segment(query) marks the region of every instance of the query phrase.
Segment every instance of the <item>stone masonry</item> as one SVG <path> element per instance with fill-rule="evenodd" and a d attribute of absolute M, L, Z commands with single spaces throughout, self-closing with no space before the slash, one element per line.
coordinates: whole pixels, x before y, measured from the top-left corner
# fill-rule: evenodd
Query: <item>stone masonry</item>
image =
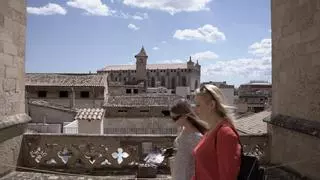
<path fill-rule="evenodd" d="M 25 45 L 26 13 L 24 0 L 1 0 L 0 3 L 0 176 L 11 171 L 16 164 L 18 157 L 22 137 L 21 136 L 24 130 L 24 125 L 30 118 L 25 113 L 25 102 L 24 69 Z"/>
<path fill-rule="evenodd" d="M 319 179 L 320 175 L 320 107 L 320 0 L 272 0 L 271 6 L 272 12 L 272 74 L 273 98 L 272 117 L 270 122 L 269 131 L 271 134 L 271 163 L 276 164 L 288 163 L 287 168 L 305 177 L 312 179 Z"/>

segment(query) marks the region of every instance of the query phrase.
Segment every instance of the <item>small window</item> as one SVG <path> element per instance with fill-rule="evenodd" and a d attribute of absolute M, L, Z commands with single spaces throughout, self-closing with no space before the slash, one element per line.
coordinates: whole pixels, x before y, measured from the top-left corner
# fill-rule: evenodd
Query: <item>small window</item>
<path fill-rule="evenodd" d="M 62 98 L 68 98 L 68 91 L 60 91 L 59 93 L 59 97 Z"/>
<path fill-rule="evenodd" d="M 134 94 L 138 94 L 138 89 L 134 89 L 133 92 Z"/>
<path fill-rule="evenodd" d="M 127 112 L 127 110 L 118 110 L 118 112 Z"/>
<path fill-rule="evenodd" d="M 39 98 L 43 98 L 47 97 L 47 91 L 38 91 L 38 96 Z"/>
<path fill-rule="evenodd" d="M 163 110 L 162 113 L 164 116 L 170 116 L 170 111 L 168 110 Z"/>
<path fill-rule="evenodd" d="M 126 89 L 126 93 L 129 94 L 131 94 L 131 89 Z"/>
<path fill-rule="evenodd" d="M 80 97 L 83 98 L 89 98 L 89 91 L 81 91 L 80 93 Z"/>
<path fill-rule="evenodd" d="M 140 110 L 140 112 L 145 112 L 143 113 L 148 112 L 149 112 L 149 110 Z"/>

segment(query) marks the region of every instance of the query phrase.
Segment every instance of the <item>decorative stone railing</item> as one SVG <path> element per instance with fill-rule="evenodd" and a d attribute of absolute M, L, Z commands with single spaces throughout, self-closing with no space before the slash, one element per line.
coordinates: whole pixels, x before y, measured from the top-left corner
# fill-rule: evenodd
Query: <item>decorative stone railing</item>
<path fill-rule="evenodd" d="M 267 164 L 269 161 L 269 148 L 268 135 L 266 134 L 264 135 L 242 135 L 240 136 L 240 140 L 243 146 L 245 154 L 255 156 L 259 159 L 261 164 Z"/>
<path fill-rule="evenodd" d="M 128 173 L 136 170 L 136 164 L 143 162 L 144 155 L 151 149 L 172 147 L 175 136 L 165 135 L 86 135 L 79 134 L 75 135 L 57 134 L 24 134 L 23 141 L 20 157 L 19 166 L 38 169 L 78 173 L 96 173 L 111 174 L 116 172 L 123 173 Z M 267 136 L 241 136 L 241 142 L 243 143 L 245 152 L 248 152 L 257 156 L 263 160 L 266 154 L 267 140 Z M 163 169 L 167 169 L 167 160 L 164 163 Z"/>

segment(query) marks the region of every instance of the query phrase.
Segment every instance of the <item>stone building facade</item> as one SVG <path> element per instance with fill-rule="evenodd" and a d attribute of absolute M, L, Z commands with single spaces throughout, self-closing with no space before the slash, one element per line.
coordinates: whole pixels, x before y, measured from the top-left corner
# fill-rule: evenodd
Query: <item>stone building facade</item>
<path fill-rule="evenodd" d="M 269 127 L 269 132 L 271 136 L 271 163 L 276 164 L 286 164 L 286 168 L 296 172 L 305 177 L 312 179 L 319 179 L 320 177 L 320 109 L 320 45 L 320 1 L 316 0 L 305 0 L 301 1 L 293 0 L 288 1 L 280 0 L 271 0 L 272 20 L 272 101 L 272 115 Z"/>
<path fill-rule="evenodd" d="M 136 61 L 136 65 L 109 65 L 102 69 L 97 71 L 99 75 L 100 74 L 109 73 L 108 80 L 110 82 L 118 82 L 121 84 L 137 84 L 143 82 L 146 87 L 165 87 L 175 92 L 176 87 L 181 86 L 186 87 L 190 87 L 191 91 L 195 90 L 200 84 L 200 77 L 201 67 L 198 62 L 193 62 L 190 56 L 188 63 L 170 64 L 148 64 L 148 56 L 143 46 L 139 53 L 135 55 Z"/>
<path fill-rule="evenodd" d="M 0 177 L 5 174 L 13 170 L 18 160 L 18 156 L 20 152 L 20 146 L 22 142 L 22 135 L 24 132 L 25 125 L 31 118 L 25 114 L 25 97 L 24 74 L 25 40 L 26 18 L 25 0 L 1 0 L 0 3 Z"/>
<path fill-rule="evenodd" d="M 106 110 L 106 117 L 104 125 L 105 128 L 104 133 L 115 134 L 174 134 L 177 132 L 177 128 L 174 123 L 170 117 L 169 108 L 172 103 L 182 97 L 175 95 L 144 94 L 139 95 L 115 96 L 108 96 L 104 107 Z"/>
<path fill-rule="evenodd" d="M 264 110 L 270 107 L 272 103 L 271 104 L 272 98 L 272 87 L 271 83 L 263 81 L 249 81 L 251 82 L 245 84 L 241 84 L 239 88 L 238 89 L 238 98 L 236 103 L 237 105 L 237 112 L 242 113 L 249 112 L 247 111 L 254 112 L 259 112 Z"/>
<path fill-rule="evenodd" d="M 26 84 L 27 98 L 28 101 L 40 100 L 44 100 L 50 103 L 70 108 L 70 109 L 77 108 L 89 108 L 102 107 L 105 97 L 108 92 L 107 83 L 107 75 L 87 74 L 68 74 L 34 73 L 27 73 L 25 77 Z"/>

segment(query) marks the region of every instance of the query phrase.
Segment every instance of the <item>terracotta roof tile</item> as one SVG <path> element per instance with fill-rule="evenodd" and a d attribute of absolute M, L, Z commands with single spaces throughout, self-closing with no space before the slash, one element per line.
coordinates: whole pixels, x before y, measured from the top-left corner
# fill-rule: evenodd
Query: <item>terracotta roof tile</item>
<path fill-rule="evenodd" d="M 235 120 L 234 124 L 235 124 L 236 129 L 240 131 L 241 133 L 246 134 L 266 134 L 267 132 L 267 123 L 263 121 L 263 120 L 271 115 L 271 111 L 267 111 L 269 110 L 258 113 L 256 113 L 252 115 Z"/>
<path fill-rule="evenodd" d="M 104 117 L 105 110 L 101 108 L 85 108 L 83 109 L 79 109 L 77 115 L 75 116 L 75 120 L 102 120 Z"/>
<path fill-rule="evenodd" d="M 89 74 L 66 74 L 46 73 L 27 73 L 25 76 L 25 82 L 26 86 L 81 86 L 85 86 L 89 87 L 94 86 L 99 86 L 104 87 L 107 83 L 106 78 L 107 80 L 107 75 Z"/>
<path fill-rule="evenodd" d="M 175 95 L 164 95 L 142 94 L 144 95 L 140 95 L 120 96 L 108 96 L 104 106 L 107 107 L 140 107 L 159 106 L 169 107 L 174 101 L 179 99 L 182 97 Z"/>
<path fill-rule="evenodd" d="M 187 69 L 187 63 L 177 63 L 175 64 L 147 64 L 147 67 L 145 67 L 149 70 L 154 70 L 158 69 L 162 70 L 169 69 Z M 111 71 L 128 70 L 136 70 L 136 65 L 109 65 L 104 68 L 97 71 Z"/>

